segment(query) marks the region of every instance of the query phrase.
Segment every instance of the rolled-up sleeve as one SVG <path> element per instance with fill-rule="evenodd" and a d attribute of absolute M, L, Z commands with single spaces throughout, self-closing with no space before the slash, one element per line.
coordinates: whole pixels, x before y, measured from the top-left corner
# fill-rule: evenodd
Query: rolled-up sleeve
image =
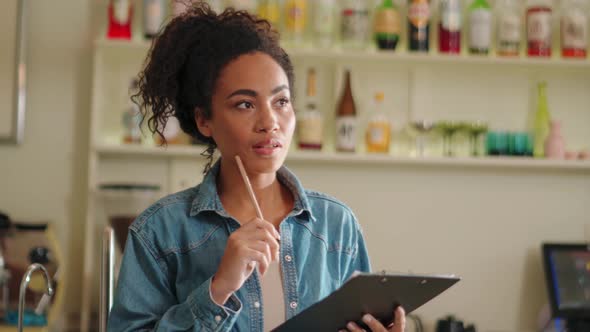
<path fill-rule="evenodd" d="M 145 331 L 230 331 L 235 323 L 242 306 L 241 302 L 235 295 L 231 296 L 224 306 L 219 306 L 212 300 L 210 292 L 211 278 L 194 289 L 184 302 L 178 303 L 177 297 L 171 289 L 167 274 L 147 245 L 139 233 L 130 230 L 125 249 L 117 284 L 113 308 L 110 313 L 108 323 L 108 332 Z"/>

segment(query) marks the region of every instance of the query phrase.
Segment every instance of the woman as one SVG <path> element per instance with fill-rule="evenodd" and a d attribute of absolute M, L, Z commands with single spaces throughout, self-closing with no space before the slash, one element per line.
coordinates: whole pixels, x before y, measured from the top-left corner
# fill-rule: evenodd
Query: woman
<path fill-rule="evenodd" d="M 170 116 L 176 116 L 185 132 L 208 145 L 206 153 L 209 159 L 203 182 L 196 187 L 165 197 L 142 213 L 130 228 L 117 287 L 115 302 L 109 317 L 109 331 L 259 331 L 271 329 L 339 288 L 356 270 L 369 271 L 369 261 L 361 230 L 351 210 L 339 201 L 322 194 L 304 190 L 295 176 L 283 166 L 295 127 L 295 117 L 292 105 L 293 69 L 288 55 L 280 48 L 277 35 L 266 21 L 257 19 L 244 12 L 228 10 L 217 16 L 206 4 L 197 4 L 168 25 L 155 43 L 144 70 L 140 75 L 140 90 L 134 99 L 140 104 L 143 115 L 152 114 L 148 121 L 151 129 L 161 135 L 161 129 Z M 258 218 L 234 158 L 237 154 L 242 160 L 264 217 Z M 403 332 L 405 321 L 403 310 L 398 308 L 390 331 Z M 363 318 L 372 331 L 388 331 L 380 322 L 367 315 Z M 222 157 L 212 165 L 213 153 L 217 148 Z M 345 327 L 351 331 L 362 331 L 352 322 Z"/>

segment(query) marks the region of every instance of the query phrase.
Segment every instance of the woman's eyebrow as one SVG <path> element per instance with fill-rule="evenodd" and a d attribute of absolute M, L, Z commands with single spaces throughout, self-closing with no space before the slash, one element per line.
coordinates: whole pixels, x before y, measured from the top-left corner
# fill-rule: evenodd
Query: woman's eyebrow
<path fill-rule="evenodd" d="M 284 84 L 274 88 L 271 92 L 272 95 L 276 94 L 281 91 L 289 88 L 288 87 L 288 86 Z"/>
<path fill-rule="evenodd" d="M 251 97 L 255 97 L 259 94 L 256 93 L 256 91 L 248 89 L 240 89 L 235 91 L 226 97 L 226 99 L 228 99 L 236 95 L 246 95 Z"/>

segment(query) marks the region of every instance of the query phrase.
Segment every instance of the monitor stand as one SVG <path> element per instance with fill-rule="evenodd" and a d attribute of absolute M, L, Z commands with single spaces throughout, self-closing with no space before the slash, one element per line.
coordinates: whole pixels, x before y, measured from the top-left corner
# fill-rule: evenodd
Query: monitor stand
<path fill-rule="evenodd" d="M 590 319 L 568 319 L 567 322 L 567 331 L 570 332 L 585 332 L 590 331 Z"/>

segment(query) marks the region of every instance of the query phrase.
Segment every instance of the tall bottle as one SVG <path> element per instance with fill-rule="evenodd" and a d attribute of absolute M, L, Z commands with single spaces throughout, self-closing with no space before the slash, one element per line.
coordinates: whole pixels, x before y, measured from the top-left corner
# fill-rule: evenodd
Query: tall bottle
<path fill-rule="evenodd" d="M 275 29 L 279 29 L 280 19 L 280 5 L 279 0 L 260 0 L 258 6 L 258 15 L 262 18 L 266 19 L 272 24 Z"/>
<path fill-rule="evenodd" d="M 297 44 L 303 43 L 304 39 L 307 22 L 307 0 L 286 0 L 284 4 L 284 14 L 285 20 L 284 31 L 285 40 L 292 43 Z"/>
<path fill-rule="evenodd" d="M 340 23 L 340 30 L 342 47 L 346 49 L 361 49 L 365 47 L 367 43 L 369 26 L 369 8 L 365 0 L 342 0 Z"/>
<path fill-rule="evenodd" d="M 492 23 L 492 14 L 490 4 L 485 0 L 474 0 L 469 8 L 469 50 L 471 54 L 488 54 L 491 45 Z"/>
<path fill-rule="evenodd" d="M 165 15 L 165 0 L 144 0 L 143 5 L 143 24 L 144 36 L 147 38 L 152 38 L 156 37 L 158 33 L 160 28 L 163 24 Z"/>
<path fill-rule="evenodd" d="M 366 152 L 388 153 L 391 136 L 391 127 L 389 119 L 384 109 L 383 100 L 384 102 L 384 96 L 383 92 L 377 92 L 374 98 L 374 103 L 371 117 L 367 125 L 365 142 L 366 142 Z"/>
<path fill-rule="evenodd" d="M 107 38 L 112 39 L 131 39 L 131 25 L 133 10 L 133 6 L 129 0 L 111 0 L 108 7 L 108 17 L 109 23 L 107 33 Z"/>
<path fill-rule="evenodd" d="M 540 82 L 538 85 L 538 93 L 537 110 L 535 116 L 533 137 L 534 141 L 533 150 L 533 156 L 536 158 L 543 158 L 545 155 L 545 142 L 549 133 L 550 127 L 550 116 L 548 108 L 546 90 L 547 82 Z"/>
<path fill-rule="evenodd" d="M 439 52 L 444 53 L 452 53 L 456 54 L 461 52 L 461 4 L 460 0 L 440 0 L 440 11 L 439 34 Z"/>
<path fill-rule="evenodd" d="M 569 58 L 585 58 L 587 53 L 588 41 L 588 22 L 587 9 L 585 8 L 583 0 L 569 0 L 564 2 L 564 7 L 563 5 L 560 25 L 561 31 L 561 40 L 562 56 Z"/>
<path fill-rule="evenodd" d="M 313 21 L 312 28 L 314 43 L 316 47 L 325 48 L 332 46 L 334 38 L 335 28 L 336 0 L 314 0 L 313 11 Z"/>
<path fill-rule="evenodd" d="M 552 13 L 551 2 L 547 0 L 529 0 L 526 17 L 527 33 L 528 55 L 531 57 L 550 57 L 552 48 Z"/>
<path fill-rule="evenodd" d="M 323 126 L 322 115 L 318 108 L 317 95 L 317 87 L 316 72 L 314 68 L 309 68 L 307 75 L 307 84 L 305 106 L 298 119 L 298 123 L 299 149 L 305 149 L 318 150 L 322 148 L 323 134 Z"/>
<path fill-rule="evenodd" d="M 408 47 L 410 51 L 417 51 L 428 52 L 429 48 L 429 33 L 431 12 L 429 0 L 411 0 L 408 12 Z"/>
<path fill-rule="evenodd" d="M 396 47 L 399 39 L 400 29 L 400 21 L 398 9 L 394 4 L 392 0 L 383 0 L 380 6 L 378 6 L 375 12 L 374 25 L 374 35 L 378 48 L 384 50 L 394 50 Z"/>
<path fill-rule="evenodd" d="M 496 46 L 498 55 L 503 56 L 518 56 L 520 52 L 522 23 L 521 14 L 518 3 L 521 0 L 501 0 L 498 2 L 497 21 L 496 31 L 497 37 L 497 44 Z"/>
<path fill-rule="evenodd" d="M 346 70 L 345 77 L 344 89 L 337 108 L 336 117 L 336 147 L 337 151 L 348 152 L 355 152 L 357 141 L 357 116 L 356 107 L 350 82 L 351 78 L 350 70 Z"/>

